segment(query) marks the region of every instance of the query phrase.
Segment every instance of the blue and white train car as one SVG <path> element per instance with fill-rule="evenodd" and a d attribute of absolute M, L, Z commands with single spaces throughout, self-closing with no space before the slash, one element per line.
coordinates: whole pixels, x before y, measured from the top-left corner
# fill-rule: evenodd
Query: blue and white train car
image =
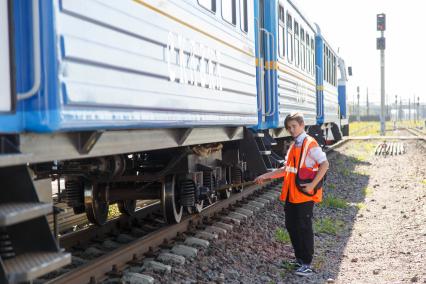
<path fill-rule="evenodd" d="M 344 62 L 343 58 L 339 57 L 338 60 L 338 66 L 340 73 L 340 77 L 338 80 L 338 100 L 339 104 L 340 122 L 340 127 L 341 131 L 344 136 L 348 136 L 349 134 L 349 116 L 347 110 L 347 89 L 346 85 L 348 80 L 347 77 L 345 61 Z"/>
<path fill-rule="evenodd" d="M 323 126 L 326 132 L 325 137 L 326 140 L 340 140 L 342 136 L 340 128 L 340 111 L 338 95 L 338 60 L 338 56 L 329 43 L 325 39 L 321 32 L 321 30 L 317 24 L 317 31 L 315 39 L 316 43 L 316 63 L 317 71 L 316 75 L 317 89 L 317 124 Z"/>
<path fill-rule="evenodd" d="M 242 0 L 236 10 L 231 1 L 218 1 L 214 7 L 211 1 L 151 1 L 147 0 L 129 1 L 65 1 L 14 1 L 15 30 L 21 30 L 26 32 L 16 34 L 16 64 L 18 101 L 16 114 L 6 117 L 0 116 L 0 132 L 17 132 L 21 131 L 44 132 L 123 128 L 174 127 L 220 125 L 252 125 L 257 123 L 257 108 L 255 79 L 253 5 Z M 31 7 L 35 2 L 39 7 Z"/>
<path fill-rule="evenodd" d="M 107 221 L 108 204 L 118 203 L 121 212 L 130 215 L 134 213 L 137 199 L 160 199 L 165 220 L 171 223 L 180 221 L 184 210 L 191 212 L 198 211 L 218 197 L 228 198 L 231 190 L 243 184 L 246 164 L 238 149 L 238 141 L 244 137 L 244 128 L 258 124 L 258 107 L 256 83 L 254 1 L 178 0 L 163 1 L 149 0 L 122 1 L 108 0 L 55 0 L 51 1 L 29 0 L 0 0 L 0 107 L 0 210 L 2 230 L 13 240 L 14 250 L 22 262 L 35 264 L 27 270 L 14 258 L 14 269 L 5 258 L 0 261 L 0 283 L 25 282 L 70 262 L 70 255 L 59 250 L 44 216 L 52 211 L 51 204 L 40 203 L 40 192 L 48 192 L 48 202 L 52 202 L 50 185 L 40 188 L 33 185 L 33 176 L 40 180 L 65 179 L 63 200 L 78 213 L 85 213 L 91 222 L 101 224 Z M 30 233 L 38 241 L 30 244 L 22 236 Z"/>

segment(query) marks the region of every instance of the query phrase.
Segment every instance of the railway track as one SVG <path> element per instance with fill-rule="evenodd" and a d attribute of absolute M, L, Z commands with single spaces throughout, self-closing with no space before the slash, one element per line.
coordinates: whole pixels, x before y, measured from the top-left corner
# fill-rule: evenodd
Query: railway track
<path fill-rule="evenodd" d="M 410 133 L 415 136 L 424 136 L 422 137 L 426 136 L 426 133 L 423 131 L 417 128 L 406 128 L 406 130 Z"/>
<path fill-rule="evenodd" d="M 209 232 L 201 231 L 197 231 L 197 226 L 205 226 L 220 218 L 224 223 L 227 220 L 232 220 L 232 217 L 225 216 L 219 217 L 219 213 L 224 210 L 229 210 L 238 203 L 244 203 L 248 204 L 254 193 L 256 197 L 262 195 L 270 200 L 272 195 L 268 195 L 268 192 L 275 194 L 273 198 L 277 198 L 276 183 L 261 187 L 257 185 L 253 185 L 249 186 L 240 193 L 234 194 L 230 198 L 209 206 L 199 214 L 186 216 L 179 224 L 168 226 L 161 222 L 161 219 L 157 219 L 157 224 L 150 222 L 146 224 L 137 224 L 134 220 L 126 225 L 132 225 L 133 229 L 137 229 L 143 234 L 144 228 L 149 227 L 154 230 L 138 239 L 132 236 L 128 238 L 129 242 L 97 258 L 88 261 L 83 265 L 52 279 L 45 282 L 50 283 L 97 283 L 105 279 L 109 276 L 120 275 L 123 270 L 132 264 L 143 264 L 144 254 L 153 254 L 155 249 L 163 245 L 167 247 L 177 242 L 183 233 L 192 233 L 196 235 L 205 235 Z M 87 232 L 68 237 L 67 242 L 64 242 L 65 247 L 76 244 L 73 240 L 84 237 L 83 242 L 89 242 L 90 237 L 86 236 Z M 97 242 L 104 244 L 112 240 L 100 238 L 98 232 L 92 232 L 91 237 L 95 236 L 98 237 Z M 233 215 L 238 221 L 238 215 L 246 216 L 237 212 L 240 210 L 234 208 Z M 130 229 L 130 227 L 123 226 L 119 228 L 115 225 L 111 225 L 116 229 Z M 106 234 L 111 234 L 110 228 L 102 228 L 100 229 L 109 232 Z M 69 250 L 75 255 L 79 248 L 75 250 Z M 85 249 L 79 256 L 83 255 L 89 249 Z M 122 230 L 119 236 L 125 235 Z"/>

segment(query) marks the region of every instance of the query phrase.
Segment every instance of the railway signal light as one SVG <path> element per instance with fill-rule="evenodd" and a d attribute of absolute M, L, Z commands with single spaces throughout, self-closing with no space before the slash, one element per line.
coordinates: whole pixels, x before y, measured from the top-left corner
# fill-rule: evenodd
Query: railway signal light
<path fill-rule="evenodd" d="M 377 31 L 385 31 L 386 29 L 386 16 L 383 12 L 382 14 L 377 14 Z"/>

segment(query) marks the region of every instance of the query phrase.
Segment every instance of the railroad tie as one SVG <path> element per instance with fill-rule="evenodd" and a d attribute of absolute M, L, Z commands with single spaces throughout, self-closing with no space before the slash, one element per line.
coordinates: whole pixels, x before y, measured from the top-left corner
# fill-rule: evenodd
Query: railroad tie
<path fill-rule="evenodd" d="M 399 142 L 381 142 L 379 143 L 378 143 L 374 151 L 375 155 L 378 156 L 386 156 L 388 155 L 393 156 L 400 155 L 406 153 L 406 147 L 405 143 Z"/>
<path fill-rule="evenodd" d="M 219 227 L 224 229 L 228 231 L 232 231 L 233 229 L 233 225 L 224 223 L 222 222 L 217 222 L 212 225 L 214 226 Z"/>
<path fill-rule="evenodd" d="M 200 231 L 196 233 L 195 237 L 198 238 L 206 240 L 213 240 L 218 239 L 218 234 L 214 233 L 212 233 L 205 231 Z"/>
<path fill-rule="evenodd" d="M 184 265 L 185 263 L 185 257 L 175 254 L 167 252 L 162 252 L 157 258 L 157 260 L 166 264 L 171 265 Z"/>
<path fill-rule="evenodd" d="M 180 255 L 187 258 L 194 258 L 197 256 L 198 252 L 199 251 L 195 248 L 185 245 L 176 245 L 172 248 L 171 252 L 175 254 Z"/>
<path fill-rule="evenodd" d="M 145 270 L 152 270 L 156 272 L 166 273 L 170 273 L 172 268 L 170 265 L 164 264 L 163 263 L 152 260 L 148 260 L 150 261 L 144 261 L 143 268 Z"/>
<path fill-rule="evenodd" d="M 239 208 L 235 209 L 235 212 L 240 214 L 245 215 L 248 217 L 252 216 L 253 215 L 253 211 L 251 210 L 246 209 L 242 208 Z"/>
<path fill-rule="evenodd" d="M 204 248 L 208 248 L 210 244 L 211 243 L 207 240 L 196 237 L 188 237 L 185 241 L 185 245 L 187 245 L 193 247 L 200 248 L 198 247 Z"/>
<path fill-rule="evenodd" d="M 216 234 L 220 236 L 223 236 L 227 234 L 227 230 L 223 228 L 212 225 L 213 226 L 209 226 L 205 228 L 205 230 L 206 232 Z"/>
<path fill-rule="evenodd" d="M 132 272 L 125 272 L 123 276 L 122 281 L 125 283 L 134 283 L 149 284 L 153 284 L 155 281 L 153 277 L 146 275 L 138 273 Z"/>
<path fill-rule="evenodd" d="M 255 212 L 261 209 L 259 208 L 261 207 L 258 207 L 248 204 L 246 204 L 241 208 L 245 209 Z"/>

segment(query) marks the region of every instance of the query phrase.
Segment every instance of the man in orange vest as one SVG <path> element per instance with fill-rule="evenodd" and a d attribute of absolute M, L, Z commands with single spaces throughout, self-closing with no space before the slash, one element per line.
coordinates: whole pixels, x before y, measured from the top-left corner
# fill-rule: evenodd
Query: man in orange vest
<path fill-rule="evenodd" d="M 313 272 L 311 266 L 314 250 L 314 238 L 312 226 L 313 207 L 315 203 L 321 202 L 322 198 L 322 180 L 328 169 L 329 165 L 325 154 L 314 138 L 306 134 L 304 130 L 305 125 L 302 113 L 294 113 L 286 117 L 284 124 L 287 130 L 294 139 L 287 153 L 285 166 L 272 172 L 266 173 L 256 178 L 256 183 L 261 183 L 266 180 L 284 177 L 280 200 L 285 202 L 285 224 L 290 236 L 295 255 L 296 274 L 300 276 L 310 276 Z"/>

